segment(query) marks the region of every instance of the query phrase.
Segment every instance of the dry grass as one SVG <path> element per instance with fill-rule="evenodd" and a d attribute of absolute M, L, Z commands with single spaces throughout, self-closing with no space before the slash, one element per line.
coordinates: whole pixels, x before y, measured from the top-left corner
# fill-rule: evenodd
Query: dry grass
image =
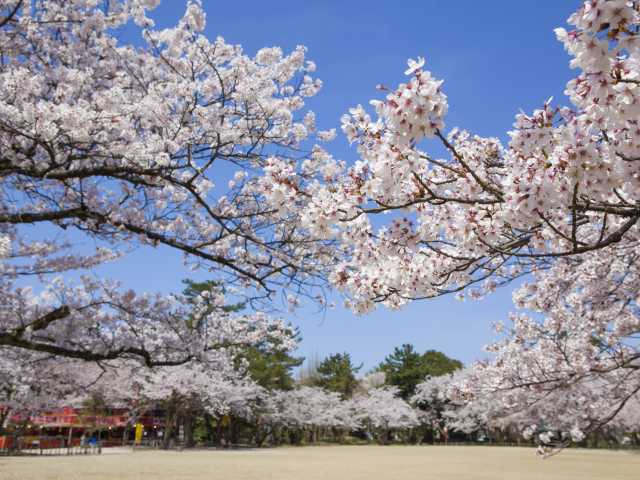
<path fill-rule="evenodd" d="M 539 480 L 640 480 L 640 455 L 634 453 L 584 450 L 569 450 L 546 460 L 537 459 L 532 449 L 488 447 L 417 447 L 329 446 L 235 451 L 192 451 L 176 452 L 111 450 L 101 456 L 49 457 L 0 457 L 0 480 L 175 480 L 208 479 L 253 480 L 403 480 L 413 479 L 430 480 Z"/>

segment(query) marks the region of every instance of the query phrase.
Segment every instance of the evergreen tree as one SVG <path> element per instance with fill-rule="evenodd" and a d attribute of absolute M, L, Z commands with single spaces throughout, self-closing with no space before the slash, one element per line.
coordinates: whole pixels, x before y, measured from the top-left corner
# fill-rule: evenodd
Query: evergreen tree
<path fill-rule="evenodd" d="M 249 364 L 248 371 L 252 379 L 261 386 L 270 390 L 290 390 L 294 388 L 295 382 L 292 372 L 293 369 L 301 365 L 304 361 L 304 357 L 295 357 L 281 350 L 273 350 L 257 347 L 249 347 L 242 353 L 242 357 L 247 360 Z"/>
<path fill-rule="evenodd" d="M 428 377 L 434 377 L 444 375 L 464 367 L 460 361 L 447 357 L 444 353 L 430 349 L 422 354 L 417 352 L 412 344 L 404 344 L 400 347 L 396 347 L 393 353 L 387 356 L 377 369 L 385 373 L 386 383 L 398 387 L 402 398 L 408 400 L 415 392 L 416 386 Z"/>
<path fill-rule="evenodd" d="M 350 398 L 353 394 L 358 386 L 358 382 L 355 375 L 362 367 L 362 365 L 356 367 L 352 363 L 350 354 L 345 352 L 331 355 L 321 362 L 317 368 L 317 376 L 315 380 L 316 385 L 330 391 L 339 392 L 343 398 Z"/>

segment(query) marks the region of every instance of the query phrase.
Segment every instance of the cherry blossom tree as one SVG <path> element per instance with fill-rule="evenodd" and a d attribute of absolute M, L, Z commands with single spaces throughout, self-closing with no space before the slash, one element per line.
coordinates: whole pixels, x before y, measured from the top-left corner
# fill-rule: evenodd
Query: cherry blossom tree
<path fill-rule="evenodd" d="M 292 419 L 300 418 L 299 422 L 323 427 L 356 428 L 356 424 L 350 412 L 348 403 L 342 400 L 339 392 L 333 392 L 317 387 L 302 387 L 294 392 L 306 399 L 302 401 L 309 406 L 306 416 L 292 415 Z"/>
<path fill-rule="evenodd" d="M 469 385 L 469 380 L 475 371 L 472 367 L 447 375 L 428 378 L 418 386 L 411 402 L 421 409 L 423 422 L 439 431 L 441 436 L 446 436 L 450 433 L 456 432 L 475 436 L 478 441 L 483 437 L 494 438 L 499 441 L 517 441 L 521 438 L 523 433 L 533 422 L 529 411 L 514 409 L 512 405 L 507 405 L 499 399 L 495 391 L 488 389 L 481 394 L 471 395 L 468 390 L 463 388 Z"/>
<path fill-rule="evenodd" d="M 238 416 L 247 415 L 255 398 L 263 390 L 248 378 L 246 365 L 237 361 L 239 352 L 250 346 L 262 345 L 268 338 L 279 351 L 291 351 L 296 345 L 295 335 L 289 326 L 261 315 L 216 314 L 207 316 L 208 335 L 184 327 L 185 312 L 167 311 L 179 319 L 171 335 L 163 333 L 154 322 L 141 323 L 139 335 L 147 341 L 152 338 L 159 347 L 151 352 L 153 363 L 149 365 L 126 353 L 112 359 L 97 359 L 91 363 L 81 359 L 47 354 L 37 351 L 10 347 L 2 349 L 3 358 L 0 364 L 0 379 L 2 383 L 0 402 L 5 409 L 25 415 L 53 406 L 78 404 L 87 398 L 98 397 L 109 404 L 125 406 L 135 412 L 141 413 L 158 403 L 169 403 L 175 417 L 186 418 L 185 411 L 204 413 L 217 418 L 232 411 Z M 192 356 L 188 361 L 183 357 L 190 352 Z M 179 361 L 172 361 L 176 354 Z M 207 301 L 206 311 L 211 307 Z M 99 351 L 97 346 L 91 352 Z"/>
<path fill-rule="evenodd" d="M 480 138 L 458 128 L 445 135 L 443 122 L 449 106 L 440 81 L 424 70 L 424 58 L 409 62 L 409 81 L 388 92 L 385 101 L 371 101 L 379 118 L 375 122 L 360 105 L 343 118 L 343 132 L 357 145 L 361 160 L 344 172 L 342 181 L 318 192 L 310 205 L 309 228 L 319 235 L 338 235 L 350 260 L 337 265 L 331 280 L 350 296 L 349 305 L 358 312 L 370 311 L 377 301 L 395 308 L 410 300 L 466 291 L 473 298 L 521 276 L 534 273 L 536 280 L 514 294 L 517 306 L 543 315 L 514 315 L 514 327 L 502 341 L 490 347 L 496 361 L 478 365 L 465 382 L 466 393 L 487 398 L 493 404 L 485 419 L 495 425 L 520 424 L 531 421 L 546 424 L 540 438 L 548 444 L 553 428 L 576 442 L 622 416 L 633 417 L 638 391 L 636 375 L 639 360 L 635 338 L 638 332 L 635 280 L 638 211 L 636 194 L 638 147 L 638 30 L 640 5 L 632 0 L 589 1 L 568 20 L 575 30 L 555 32 L 573 57 L 571 65 L 580 72 L 566 87 L 573 107 L 554 108 L 550 100 L 532 114 L 518 114 L 507 148 L 496 138 Z M 429 137 L 438 140 L 450 156 L 439 160 L 420 147 Z M 373 217 L 395 211 L 404 213 L 375 231 Z"/>
<path fill-rule="evenodd" d="M 636 342 L 639 329 L 635 268 L 638 247 L 640 135 L 640 2 L 625 0 L 589 0 L 568 19 L 573 30 L 557 29 L 555 33 L 572 57 L 571 65 L 578 73 L 565 87 L 571 106 L 555 107 L 551 99 L 531 114 L 518 114 L 507 146 L 497 138 L 483 138 L 460 128 L 444 131 L 448 104 L 442 82 L 424 69 L 425 59 L 409 60 L 408 80 L 394 89 L 378 86 L 387 95 L 381 100 L 371 100 L 377 119 L 359 105 L 342 118 L 342 130 L 357 147 L 360 160 L 342 174 L 342 183 L 329 185 L 310 204 L 316 218 L 325 218 L 349 256 L 332 271 L 332 282 L 348 295 L 347 304 L 357 312 L 368 312 L 379 302 L 394 309 L 412 300 L 454 293 L 476 299 L 519 277 L 534 275 L 535 279 L 513 295 L 517 306 L 534 312 L 513 315 L 514 326 L 501 341 L 490 347 L 496 359 L 477 366 L 460 391 L 465 395 L 479 395 L 496 404 L 492 412 L 524 412 L 522 419 L 534 417 L 546 423 L 543 434 L 548 441 L 554 428 L 576 442 L 634 408 L 640 391 L 637 377 L 640 361 Z M 442 159 L 427 150 L 436 142 L 448 155 Z"/>
<path fill-rule="evenodd" d="M 322 437 L 340 439 L 344 434 L 358 430 L 365 430 L 373 433 L 376 439 L 382 443 L 388 442 L 393 432 L 404 432 L 419 424 L 418 412 L 399 396 L 396 387 L 373 387 L 346 400 L 337 392 L 333 392 L 317 387 L 303 386 L 294 390 L 269 392 L 261 409 L 261 421 L 271 426 L 276 436 L 287 432 L 294 443 L 299 443 L 307 438 L 310 442 Z"/>
<path fill-rule="evenodd" d="M 319 387 L 303 386 L 293 390 L 275 390 L 269 393 L 261 410 L 261 422 L 270 426 L 275 443 L 279 443 L 279 438 L 283 435 L 287 435 L 292 443 L 301 443 L 306 437 L 310 442 L 319 439 L 319 432 L 328 430 L 349 431 L 357 428 L 358 424 L 353 415 L 350 403 L 342 400 L 339 392 L 331 392 Z"/>
<path fill-rule="evenodd" d="M 624 0 L 588 1 L 568 20 L 574 29 L 555 31 L 572 57 L 571 65 L 579 73 L 566 87 L 572 107 L 554 107 L 550 100 L 532 114 L 518 113 L 509 144 L 504 147 L 498 138 L 482 138 L 460 128 L 444 131 L 448 104 L 442 82 L 424 69 L 425 59 L 409 60 L 408 80 L 392 90 L 380 85 L 387 97 L 371 102 L 378 118 L 374 120 L 363 106 L 354 107 L 342 120 L 342 130 L 357 147 L 360 160 L 342 174 L 342 182 L 330 185 L 311 202 L 312 217 L 326 220 L 349 253 L 349 259 L 337 265 L 332 276 L 334 284 L 350 295 L 350 304 L 357 312 L 369 311 L 378 301 L 394 308 L 414 299 L 465 291 L 474 297 L 523 275 L 548 267 L 555 259 L 618 246 L 637 238 L 638 204 L 638 105 L 639 85 L 638 2 Z M 424 149 L 436 141 L 449 155 L 442 159 Z M 382 213 L 398 212 L 382 218 Z"/>
<path fill-rule="evenodd" d="M 453 415 L 459 419 L 481 418 L 480 424 L 500 427 L 516 425 L 525 430 L 530 437 L 536 433 L 543 444 L 581 441 L 592 432 L 612 430 L 617 425 L 627 425 L 632 432 L 635 417 L 639 411 L 639 354 L 637 340 L 640 324 L 638 307 L 637 248 L 605 249 L 606 255 L 591 253 L 579 258 L 568 258 L 557 261 L 550 270 L 538 273 L 534 281 L 526 283 L 513 294 L 517 306 L 531 313 L 512 314 L 510 329 L 498 324 L 497 329 L 504 337 L 487 348 L 494 355 L 491 361 L 477 363 L 460 378 L 450 381 L 441 389 L 431 381 L 421 385 L 421 399 L 434 392 L 459 405 L 468 404 Z"/>
<path fill-rule="evenodd" d="M 353 402 L 356 417 L 363 427 L 369 430 L 380 443 L 384 444 L 390 441 L 393 432 L 405 431 L 420 424 L 418 412 L 400 397 L 400 393 L 398 387 L 381 387 L 371 389 L 365 393 L 354 397 Z"/>
<path fill-rule="evenodd" d="M 313 140 L 330 140 L 333 132 L 316 132 L 314 112 L 303 111 L 305 99 L 316 94 L 322 83 L 312 77 L 314 63 L 306 60 L 303 46 L 286 55 L 277 47 L 261 49 L 253 58 L 219 37 L 211 41 L 202 34 L 206 18 L 199 1 L 186 2 L 186 12 L 174 28 L 156 30 L 149 14 L 158 0 L 36 0 L 0 0 L 0 181 L 0 349 L 3 404 L 23 397 L 23 386 L 56 396 L 52 386 L 60 378 L 77 387 L 83 382 L 70 381 L 86 368 L 81 361 L 97 362 L 100 368 L 121 368 L 120 359 L 160 369 L 152 375 L 170 375 L 162 368 L 200 361 L 202 370 L 221 367 L 217 350 L 236 344 L 251 345 L 270 334 L 289 342 L 287 330 L 260 314 L 228 315 L 223 311 L 220 292 L 206 292 L 216 308 L 194 310 L 208 327 L 205 333 L 187 320 L 195 307 L 183 297 L 138 293 L 126 289 L 120 282 L 95 277 L 92 268 L 121 257 L 134 247 L 167 247 L 184 254 L 186 265 L 211 272 L 231 295 L 253 302 L 273 298 L 277 291 L 287 290 L 293 303 L 299 295 L 315 295 L 323 280 L 325 265 L 335 257 L 330 240 L 313 236 L 300 224 L 305 207 L 322 180 L 331 180 L 339 165 Z M 119 42 L 117 30 L 127 26 L 141 35 L 136 46 Z M 21 377 L 26 385 L 15 385 Z"/>
<path fill-rule="evenodd" d="M 640 387 L 640 351 L 636 340 L 640 329 L 640 311 L 637 303 L 639 288 L 637 260 L 638 250 L 630 245 L 626 248 L 604 249 L 605 255 L 591 253 L 578 260 L 562 259 L 546 272 L 538 274 L 536 280 L 526 283 L 514 293 L 515 304 L 533 313 L 512 314 L 512 325 L 501 340 L 488 347 L 495 357 L 492 362 L 477 364 L 467 383 L 469 393 L 495 392 L 494 399 L 516 411 L 532 411 L 531 417 L 551 428 L 569 432 L 574 440 L 582 440 L 587 433 L 598 430 L 617 418 L 637 416 Z"/>

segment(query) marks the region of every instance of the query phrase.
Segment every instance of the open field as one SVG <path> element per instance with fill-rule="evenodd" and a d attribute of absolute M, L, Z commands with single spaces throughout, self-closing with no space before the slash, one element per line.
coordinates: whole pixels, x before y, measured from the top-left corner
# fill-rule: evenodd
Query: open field
<path fill-rule="evenodd" d="M 537 459 L 532 449 L 489 447 L 422 447 L 333 446 L 231 451 L 140 451 L 133 453 L 123 450 L 108 452 L 100 456 L 50 457 L 0 457 L 0 480 L 183 480 L 198 479 L 262 480 L 403 480 L 407 479 L 438 480 L 534 480 L 637 480 L 640 476 L 640 455 L 635 453 L 580 450 L 569 450 L 546 460 Z"/>

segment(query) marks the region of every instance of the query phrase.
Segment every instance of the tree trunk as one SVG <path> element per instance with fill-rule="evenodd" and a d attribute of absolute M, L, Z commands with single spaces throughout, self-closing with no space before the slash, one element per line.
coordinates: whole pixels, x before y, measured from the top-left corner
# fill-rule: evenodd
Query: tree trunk
<path fill-rule="evenodd" d="M 193 411 L 188 410 L 183 416 L 184 438 L 186 448 L 191 448 L 195 447 L 194 428 L 194 416 Z"/>
<path fill-rule="evenodd" d="M 172 445 L 172 441 L 175 434 L 175 424 L 176 418 L 173 409 L 167 409 L 165 416 L 165 426 L 162 444 L 162 449 L 169 449 Z"/>
<path fill-rule="evenodd" d="M 4 433 L 5 430 L 8 424 L 9 415 L 10 411 L 9 408 L 7 408 L 3 410 L 0 410 L 0 434 Z"/>
<path fill-rule="evenodd" d="M 122 439 L 122 445 L 123 447 L 126 446 L 128 438 L 129 429 L 130 427 L 128 423 L 124 428 L 123 430 Z"/>
<path fill-rule="evenodd" d="M 230 444 L 235 447 L 238 443 L 238 422 L 235 418 L 230 416 Z"/>
<path fill-rule="evenodd" d="M 206 430 L 207 434 L 207 443 L 210 445 L 214 444 L 215 439 L 216 435 L 216 431 L 213 426 L 213 416 L 206 412 L 203 415 Z"/>

